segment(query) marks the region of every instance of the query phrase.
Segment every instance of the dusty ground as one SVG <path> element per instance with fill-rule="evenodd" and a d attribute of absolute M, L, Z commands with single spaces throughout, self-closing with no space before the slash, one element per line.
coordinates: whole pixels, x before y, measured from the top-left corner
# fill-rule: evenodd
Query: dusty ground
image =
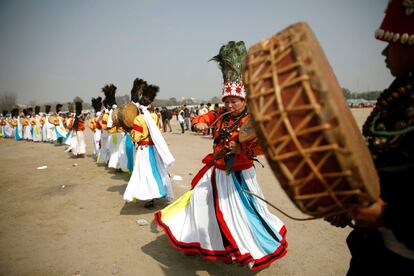
<path fill-rule="evenodd" d="M 264 270 L 253 272 L 236 264 L 227 265 L 219 261 L 207 261 L 195 256 L 189 258 L 171 247 L 164 234 L 153 224 L 153 213 L 167 204 L 159 202 L 153 210 L 143 209 L 143 203 L 125 204 L 122 197 L 130 175 L 123 173 L 117 173 L 95 163 L 92 158 L 91 133 L 87 131 L 88 155 L 85 159 L 73 159 L 62 147 L 44 143 L 22 142 L 0 138 L 0 226 L 0 275 L 187 275 L 342 275 L 346 273 L 350 256 L 345 244 L 345 239 L 350 230 L 336 228 L 321 220 L 299 222 L 291 220 L 274 210 L 271 211 L 281 218 L 287 226 L 289 249 L 287 255 Z M 180 134 L 178 123 L 173 121 L 173 133 L 166 133 L 165 138 L 177 161 L 169 174 L 181 176 L 183 181 L 173 181 L 176 197 L 188 189 L 191 179 L 202 166 L 200 160 L 211 150 L 212 140 L 193 133 Z M 266 168 L 257 167 L 258 178 L 267 199 L 292 215 L 302 216 L 279 186 L 264 159 L 260 158 Z M 369 109 L 353 109 L 354 114 L 360 126 L 368 114 Z M 142 227 L 136 223 L 138 219 L 146 219 L 150 224 Z M 40 170 L 35 168 L 45 165 L 48 169 Z"/>

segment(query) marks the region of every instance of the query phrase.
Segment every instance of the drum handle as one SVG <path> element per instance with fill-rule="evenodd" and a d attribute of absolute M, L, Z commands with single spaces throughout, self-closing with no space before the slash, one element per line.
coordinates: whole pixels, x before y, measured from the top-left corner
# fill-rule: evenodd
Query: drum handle
<path fill-rule="evenodd" d="M 291 216 L 279 208 L 274 205 L 263 198 L 247 190 L 243 189 L 241 191 L 245 193 L 247 193 L 261 200 L 281 213 L 287 217 L 293 220 L 299 221 L 303 221 L 319 219 L 325 217 L 333 216 L 334 215 L 338 215 L 344 212 L 330 214 L 322 217 L 313 217 L 299 218 Z M 351 221 L 350 223 L 349 221 L 348 226 L 354 228 L 354 226 Z"/>

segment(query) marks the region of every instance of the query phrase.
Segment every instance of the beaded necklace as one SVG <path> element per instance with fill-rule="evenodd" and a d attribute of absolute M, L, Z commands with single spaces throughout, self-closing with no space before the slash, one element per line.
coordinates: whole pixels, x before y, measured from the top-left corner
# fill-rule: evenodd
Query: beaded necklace
<path fill-rule="evenodd" d="M 240 131 L 241 119 L 247 115 L 248 115 L 248 111 L 246 106 L 243 111 L 238 115 L 234 116 L 229 115 L 231 114 L 226 114 L 221 121 L 218 130 L 218 136 L 214 139 L 214 144 L 219 144 L 217 143 L 223 142 L 227 143 L 230 139 L 233 134 L 234 131 Z M 234 121 L 231 124 L 230 121 Z"/>
<path fill-rule="evenodd" d="M 410 81 L 397 89 L 388 89 L 383 92 L 378 99 L 375 107 L 363 125 L 362 132 L 366 138 L 370 149 L 374 158 L 380 153 L 396 147 L 399 143 L 401 136 L 414 130 L 414 81 Z M 404 106 L 395 106 L 398 103 Z M 400 116 L 392 117 L 396 114 Z M 405 97 L 403 102 L 402 97 Z"/>

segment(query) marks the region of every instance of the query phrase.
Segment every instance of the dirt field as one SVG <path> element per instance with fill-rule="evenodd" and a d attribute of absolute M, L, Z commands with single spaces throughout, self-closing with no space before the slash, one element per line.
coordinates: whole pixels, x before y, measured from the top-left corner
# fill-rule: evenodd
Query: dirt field
<path fill-rule="evenodd" d="M 173 248 L 162 231 L 156 227 L 153 221 L 153 213 L 167 204 L 159 201 L 152 210 L 144 209 L 143 203 L 125 204 L 122 197 L 129 179 L 129 174 L 115 172 L 95 163 L 92 157 L 92 134 L 87 131 L 87 156 L 82 159 L 73 159 L 70 154 L 64 152 L 64 147 L 45 143 L 36 143 L 0 138 L 0 224 L 0 275 L 207 275 L 345 275 L 350 257 L 344 241 L 351 228 L 342 229 L 336 228 L 321 220 L 300 222 L 294 221 L 273 210 L 286 224 L 289 247 L 287 255 L 264 270 L 253 272 L 236 264 L 227 265 L 219 261 L 205 261 L 196 256 L 188 257 Z M 171 176 L 181 176 L 183 181 L 173 181 L 176 198 L 188 189 L 192 178 L 202 166 L 201 159 L 211 151 L 212 140 L 190 132 L 181 135 L 178 123 L 173 120 L 173 133 L 165 133 L 165 138 L 176 160 L 175 164 L 170 171 Z M 303 216 L 290 201 L 275 179 L 264 158 L 259 157 L 265 168 L 257 166 L 258 180 L 267 199 L 290 214 L 299 217 Z M 353 113 L 360 126 L 371 109 L 354 109 Z M 137 223 L 138 218 L 147 220 L 149 225 L 141 226 Z M 43 170 L 37 170 L 41 166 L 48 166 Z"/>

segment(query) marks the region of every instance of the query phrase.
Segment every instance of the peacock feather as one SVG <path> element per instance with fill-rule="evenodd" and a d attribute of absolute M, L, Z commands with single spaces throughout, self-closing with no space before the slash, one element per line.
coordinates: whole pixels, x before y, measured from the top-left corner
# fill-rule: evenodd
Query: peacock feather
<path fill-rule="evenodd" d="M 219 67 L 222 72 L 224 83 L 229 82 L 242 82 L 242 76 L 244 60 L 247 52 L 244 42 L 242 41 L 234 42 L 236 41 L 231 41 L 221 47 L 219 51 L 219 54 L 210 59 L 211 60 L 218 62 Z"/>

